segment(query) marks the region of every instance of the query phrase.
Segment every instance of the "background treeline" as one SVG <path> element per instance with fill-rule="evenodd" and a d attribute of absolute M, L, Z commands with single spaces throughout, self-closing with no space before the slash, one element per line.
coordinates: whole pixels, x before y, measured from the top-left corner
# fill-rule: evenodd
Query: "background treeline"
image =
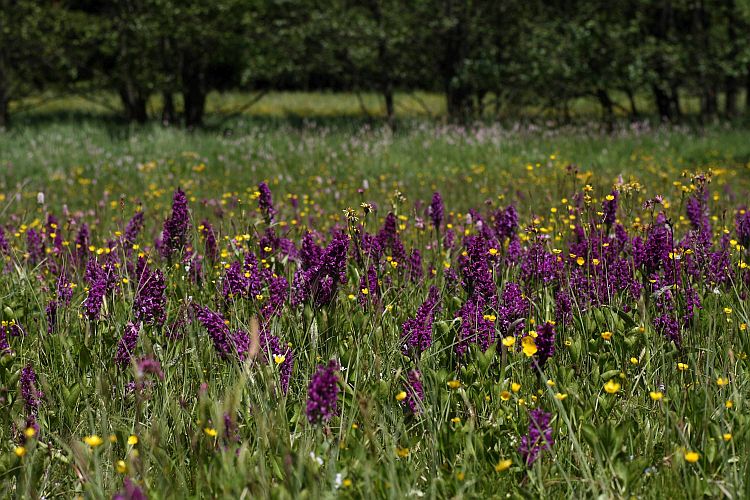
<path fill-rule="evenodd" d="M 662 120 L 678 120 L 684 112 L 680 98 L 699 98 L 701 118 L 734 117 L 750 111 L 740 97 L 750 92 L 750 0 L 130 0 L 0 0 L 0 128 L 10 125 L 10 103 L 41 93 L 92 95 L 104 92 L 119 95 L 122 113 L 131 122 L 149 120 L 147 102 L 158 95 L 162 121 L 193 127 L 202 125 L 209 91 L 250 90 L 247 107 L 269 90 L 314 89 L 378 92 L 382 97 L 389 121 L 394 117 L 394 93 L 424 90 L 444 93 L 449 117 L 458 121 L 528 106 L 559 110 L 564 117 L 570 102 L 580 98 L 595 99 L 607 122 L 617 115 L 640 116 L 643 98 Z"/>

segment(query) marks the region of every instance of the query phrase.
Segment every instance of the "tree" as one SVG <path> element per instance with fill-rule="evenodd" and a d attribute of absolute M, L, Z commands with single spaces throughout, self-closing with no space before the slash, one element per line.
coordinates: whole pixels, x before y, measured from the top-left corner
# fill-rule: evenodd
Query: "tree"
<path fill-rule="evenodd" d="M 10 102 L 41 90 L 51 82 L 61 78 L 65 59 L 64 47 L 59 43 L 63 32 L 63 11 L 55 3 L 30 0 L 0 0 L 0 130 L 10 126 Z"/>

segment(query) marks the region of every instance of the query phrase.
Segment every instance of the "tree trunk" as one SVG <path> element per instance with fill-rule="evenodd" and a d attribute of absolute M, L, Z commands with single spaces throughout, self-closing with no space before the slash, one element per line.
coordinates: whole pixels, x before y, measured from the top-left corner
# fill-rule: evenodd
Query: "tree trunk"
<path fill-rule="evenodd" d="M 163 96 L 162 125 L 168 126 L 176 122 L 176 113 L 174 103 L 173 95 L 171 91 L 164 91 Z"/>
<path fill-rule="evenodd" d="M 184 107 L 185 125 L 188 129 L 192 129 L 202 126 L 205 109 L 206 95 L 205 75 L 203 71 L 199 70 L 183 72 L 183 89 Z"/>
<path fill-rule="evenodd" d="M 718 107 L 717 92 L 715 86 L 709 83 L 703 90 L 701 112 L 704 119 L 714 118 L 717 113 Z"/>
<path fill-rule="evenodd" d="M 470 103 L 471 93 L 465 85 L 460 84 L 453 86 L 450 80 L 446 85 L 446 92 L 447 108 L 448 114 L 451 119 L 460 123 L 465 123 L 468 119 L 471 108 Z"/>
<path fill-rule="evenodd" d="M 636 120 L 639 116 L 639 112 L 636 105 L 635 96 L 632 89 L 627 89 L 626 92 L 629 101 L 630 107 L 631 118 Z"/>
<path fill-rule="evenodd" d="M 604 113 L 604 117 L 608 132 L 612 132 L 614 128 L 614 117 L 613 102 L 605 89 L 597 89 L 596 94 Z"/>
<path fill-rule="evenodd" d="M 120 88 L 119 92 L 125 113 L 126 118 L 130 123 L 135 122 L 141 124 L 145 123 L 147 119 L 146 105 L 147 97 L 144 93 L 135 88 L 133 84 L 129 82 Z"/>
<path fill-rule="evenodd" d="M 730 68 L 730 74 L 725 81 L 725 102 L 724 113 L 726 117 L 731 118 L 737 116 L 737 102 L 739 91 L 739 84 L 736 74 L 734 74 L 734 68 Z M 737 29 L 735 16 L 736 12 L 736 6 L 734 0 L 730 0 L 727 4 L 727 36 L 730 46 L 730 50 L 727 58 L 734 63 L 737 59 L 739 51 L 737 36 Z"/>
<path fill-rule="evenodd" d="M 485 110 L 485 98 L 488 92 L 485 90 L 479 90 L 476 94 L 476 111 L 477 117 L 481 120 L 483 117 Z"/>
<path fill-rule="evenodd" d="M 672 115 L 675 119 L 679 119 L 682 115 L 681 107 L 680 104 L 679 93 L 677 85 L 673 84 L 670 87 L 670 102 L 672 109 Z"/>
<path fill-rule="evenodd" d="M 163 102 L 162 117 L 162 125 L 167 126 L 174 124 L 178 124 L 179 120 L 174 103 L 174 92 L 177 88 L 176 81 L 179 77 L 178 63 L 178 59 L 172 48 L 174 44 L 169 35 L 162 36 L 160 45 L 161 67 L 162 73 L 168 77 L 162 89 Z"/>
<path fill-rule="evenodd" d="M 391 131 L 395 130 L 395 111 L 393 85 L 391 73 L 391 63 L 390 52 L 388 49 L 382 10 L 379 0 L 371 0 L 368 5 L 373 19 L 377 25 L 378 35 L 377 45 L 378 55 L 377 65 L 379 69 L 378 74 L 378 82 L 375 83 L 381 90 L 385 102 L 387 123 Z"/>
<path fill-rule="evenodd" d="M 448 1 L 445 5 L 445 16 L 454 17 L 457 21 L 443 34 L 443 52 L 440 66 L 446 98 L 447 110 L 450 119 L 462 123 L 467 121 L 471 105 L 470 101 L 473 94 L 460 75 L 461 68 L 468 50 L 468 3 Z"/>
<path fill-rule="evenodd" d="M 389 82 L 385 88 L 383 94 L 385 102 L 387 122 L 392 131 L 395 130 L 395 114 L 394 95 L 392 86 Z"/>
<path fill-rule="evenodd" d="M 2 61 L 0 58 L 0 131 L 4 129 L 8 129 L 10 126 L 9 103 L 10 99 L 3 70 Z"/>
<path fill-rule="evenodd" d="M 562 102 L 563 118 L 563 122 L 564 124 L 568 124 L 572 123 L 572 118 L 569 99 L 563 97 Z"/>
<path fill-rule="evenodd" d="M 661 122 L 676 120 L 679 111 L 679 105 L 673 83 L 674 75 L 674 68 L 659 50 L 650 64 L 656 78 L 651 84 L 654 99 Z M 649 34 L 655 38 L 658 43 L 669 43 L 669 34 L 674 25 L 674 13 L 670 0 L 665 0 L 656 4 L 656 9 L 652 16 L 650 25 L 648 29 Z"/>
<path fill-rule="evenodd" d="M 724 113 L 726 117 L 731 118 L 737 116 L 737 105 L 739 90 L 737 79 L 733 77 L 729 77 L 726 82 L 725 87 L 725 100 Z"/>
<path fill-rule="evenodd" d="M 9 102 L 9 100 L 3 93 L 2 89 L 0 89 L 0 131 L 10 128 Z"/>
<path fill-rule="evenodd" d="M 653 90 L 654 97 L 658 113 L 661 121 L 672 121 L 675 117 L 672 110 L 672 99 L 668 93 L 658 85 L 654 85 L 652 90 Z"/>
<path fill-rule="evenodd" d="M 708 14 L 704 0 L 699 0 L 697 6 L 694 10 L 695 25 L 694 30 L 700 41 L 701 45 L 697 55 L 700 61 L 701 59 L 710 61 L 712 60 L 711 29 L 711 20 Z M 701 104 L 701 115 L 702 119 L 710 119 L 716 116 L 718 109 L 718 102 L 716 85 L 714 84 L 713 69 L 704 65 L 699 65 L 700 71 L 700 80 L 702 89 Z"/>

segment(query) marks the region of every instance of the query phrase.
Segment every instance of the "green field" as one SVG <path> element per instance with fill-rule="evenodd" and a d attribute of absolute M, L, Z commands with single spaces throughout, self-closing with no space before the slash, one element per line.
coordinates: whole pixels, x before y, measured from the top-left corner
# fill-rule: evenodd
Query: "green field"
<path fill-rule="evenodd" d="M 336 122 L 346 120 L 382 119 L 387 115 L 382 95 L 372 92 L 352 93 L 348 92 L 259 91 L 255 93 L 239 92 L 212 92 L 207 95 L 206 109 L 208 124 L 224 126 L 236 116 L 275 119 L 281 118 L 294 120 L 313 119 Z M 121 103 L 116 95 L 109 93 L 63 93 L 48 92 L 12 102 L 10 108 L 15 120 L 26 123 L 57 121 L 61 118 L 82 117 L 98 119 L 111 119 L 122 114 Z M 394 93 L 395 118 L 406 120 L 427 117 L 441 119 L 447 118 L 445 98 L 442 94 L 422 91 Z M 518 106 L 502 101 L 498 107 L 496 95 L 490 94 L 484 98 L 484 119 L 511 122 L 519 119 L 535 122 L 552 118 L 560 120 L 564 118 L 562 109 L 539 104 Z M 603 111 L 595 99 L 588 97 L 581 97 L 567 102 L 571 120 L 601 120 Z M 695 120 L 700 111 L 700 100 L 693 95 L 684 92 L 681 96 L 681 109 L 688 120 Z M 655 118 L 657 113 L 649 95 L 637 95 L 634 101 L 643 118 Z M 611 97 L 615 105 L 614 112 L 617 117 L 627 117 L 630 104 L 623 93 L 614 92 Z M 152 118 L 159 118 L 163 106 L 161 96 L 151 96 L 147 104 L 147 111 Z M 745 106 L 746 96 L 740 93 L 737 103 L 740 110 Z M 180 96 L 175 96 L 175 105 L 179 112 L 184 108 Z M 724 97 L 719 95 L 719 103 L 723 105 Z M 745 121 L 741 116 L 735 120 Z"/>
<path fill-rule="evenodd" d="M 259 102 L 254 115 L 195 132 L 151 124 L 139 129 L 122 126 L 90 109 L 77 109 L 87 118 L 72 121 L 57 113 L 20 116 L 18 126 L 0 135 L 0 223 L 7 246 L 2 247 L 0 365 L 0 487 L 3 497 L 108 497 L 136 486 L 152 498 L 510 497 L 515 498 L 677 498 L 750 496 L 750 359 L 750 218 L 742 207 L 750 202 L 750 132 L 718 125 L 699 129 L 624 123 L 610 135 L 589 124 L 552 129 L 531 125 L 445 125 L 418 118 L 420 105 L 410 102 L 395 131 L 361 115 L 357 98 L 333 102 L 299 95 Z M 329 418 L 310 409 L 310 379 L 331 359 L 340 364 L 327 394 L 338 401 Z M 418 327 L 432 332 L 425 350 L 406 349 L 405 322 L 415 316 L 434 285 L 439 306 Z M 441 192 L 446 211 L 437 225 L 427 210 L 435 192 Z M 531 424 L 531 409 L 550 413 L 549 434 Z M 177 188 L 186 193 L 189 221 L 171 206 Z M 518 224 L 511 231 L 500 223 L 509 204 L 518 210 Z M 180 238 L 159 242 L 163 228 L 189 224 Z M 142 211 L 145 225 L 131 239 L 127 221 Z M 306 233 L 326 253 L 307 259 Z M 258 183 L 270 186 L 276 213 L 269 212 Z M 73 285 L 69 300 L 60 296 L 61 275 Z M 139 334 L 123 353 L 130 321 Z M 413 249 L 421 253 L 420 278 L 414 277 Z M 411 370 L 419 370 L 423 395 L 414 389 Z M 348 237 L 343 256 L 335 254 L 334 242 Z M 523 308 L 507 295 L 517 283 Z M 521 449 L 524 435 L 531 440 L 533 458 Z M 212 327 L 203 307 L 222 315 Z M 439 112 L 441 104 L 427 95 L 420 98 Z M 364 105 L 377 110 L 377 96 L 368 95 Z M 290 365 L 289 388 L 284 392 L 283 372 Z M 213 255 L 207 234 L 218 241 Z"/>

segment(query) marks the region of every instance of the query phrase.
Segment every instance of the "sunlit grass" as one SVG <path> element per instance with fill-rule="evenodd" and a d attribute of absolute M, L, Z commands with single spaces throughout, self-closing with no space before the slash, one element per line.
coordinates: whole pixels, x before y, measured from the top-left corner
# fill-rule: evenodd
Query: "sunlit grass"
<path fill-rule="evenodd" d="M 530 497 L 581 498 L 745 497 L 748 491 L 750 353 L 750 258 L 734 221 L 750 198 L 750 147 L 745 130 L 662 128 L 637 123 L 607 136 L 591 125 L 552 130 L 481 125 L 464 128 L 405 119 L 396 132 L 355 118 L 300 121 L 264 117 L 233 121 L 220 129 L 192 132 L 155 125 L 130 130 L 99 119 L 31 123 L 0 136 L 0 223 L 7 241 L 0 278 L 0 309 L 5 328 L 21 324 L 26 335 L 5 334 L 9 346 L 0 359 L 0 486 L 3 496 L 112 497 L 126 477 L 153 497 Z M 308 229 L 318 244 L 327 245 L 336 227 L 350 236 L 379 233 L 389 212 L 407 257 L 405 261 L 391 241 L 377 258 L 352 244 L 343 269 L 346 277 L 329 304 L 292 303 L 301 263 L 267 232 L 290 239 L 298 250 Z M 617 220 L 630 238 L 649 238 L 661 211 L 675 233 L 669 254 L 653 273 L 643 263 L 627 269 L 639 294 L 609 287 L 594 303 L 582 293 L 581 275 L 600 284 L 610 278 L 605 248 L 617 244 L 616 229 L 602 222 L 605 201 L 612 201 L 618 191 Z M 488 239 L 483 257 L 497 301 L 475 318 L 489 323 L 496 338 L 484 353 L 476 343 L 459 359 L 461 310 L 477 293 L 460 283 L 471 239 L 481 234 Z M 114 363 L 140 287 L 137 257 L 165 275 L 165 323 L 140 325 L 132 364 Z M 199 305 L 221 313 L 231 331 L 254 332 L 255 318 L 279 340 L 282 351 L 224 360 L 194 310 Z M 307 413 L 308 386 L 319 365 L 338 361 L 338 412 L 326 423 L 310 423 Z M 429 295 L 430 285 L 438 290 L 440 308 L 430 322 L 433 343 L 420 355 L 404 355 L 403 327 Z M 157 246 L 177 188 L 186 191 L 190 225 L 184 246 L 168 257 Z M 529 435 L 529 409 L 550 412 L 553 444 L 529 464 L 520 450 L 522 437 Z M 702 304 L 681 328 L 681 347 L 668 340 L 655 319 L 665 311 L 664 294 L 675 294 L 667 312 L 684 311 L 686 286 L 696 291 Z M 685 207 L 705 180 L 709 244 L 678 243 L 693 230 Z M 260 289 L 235 296 L 225 290 L 229 268 L 249 252 L 258 256 L 258 268 L 240 267 L 249 277 L 265 272 Z M 89 317 L 86 304 L 94 284 L 85 262 L 111 267 L 111 283 L 97 319 Z M 524 327 L 513 334 L 503 320 L 507 284 L 517 283 L 529 308 L 512 324 Z M 548 281 L 532 273 L 524 257 L 532 246 L 560 267 Z M 542 370 L 535 367 L 544 343 L 535 339 L 547 321 L 555 321 L 555 351 Z M 496 233 L 497 210 L 513 204 L 520 213 L 513 238 Z M 688 262 L 709 246 L 713 260 L 728 258 L 725 280 L 709 273 L 711 260 L 688 270 Z M 424 393 L 416 415 L 405 411 L 413 369 L 419 369 Z M 283 278 L 292 286 L 276 316 L 263 308 L 277 295 L 270 287 L 271 278 Z M 29 404 L 21 380 L 28 365 L 35 369 L 39 404 Z M 260 207 L 260 181 L 269 183 L 277 213 L 272 220 Z M 134 242 L 123 243 L 128 221 L 141 210 L 146 224 Z M 446 203 L 438 231 L 427 209 L 438 190 Z M 73 285 L 70 305 L 57 299 L 58 277 L 63 271 Z M 421 251 L 423 278 L 412 280 L 407 271 L 413 248 Z M 280 368 L 293 351 L 294 363 L 287 395 L 282 392 Z M 557 292 L 570 291 L 570 320 L 559 320 Z M 215 262 L 208 256 L 205 220 L 213 227 L 218 244 Z M 137 360 L 158 360 L 164 377 L 139 371 Z M 636 263 L 636 251 L 628 245 L 615 258 Z M 91 229 L 87 244 L 75 246 L 83 222 Z M 46 249 L 35 255 L 34 234 L 40 235 Z M 48 305 L 60 301 L 51 330 Z M 670 272 L 682 265 L 679 282 L 669 282 Z M 590 241 L 575 255 L 582 232 Z M 366 281 L 372 264 L 378 283 Z M 512 258 L 515 242 L 523 254 Z"/>

